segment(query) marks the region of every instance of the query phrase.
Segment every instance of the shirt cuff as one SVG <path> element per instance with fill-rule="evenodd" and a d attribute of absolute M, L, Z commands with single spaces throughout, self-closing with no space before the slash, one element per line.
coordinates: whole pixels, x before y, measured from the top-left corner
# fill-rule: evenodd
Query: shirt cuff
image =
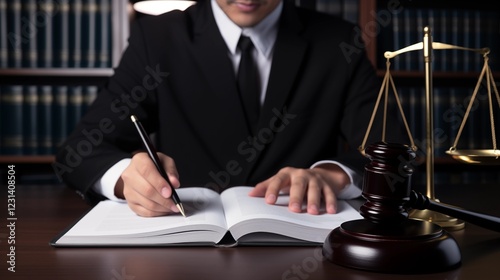
<path fill-rule="evenodd" d="M 116 183 L 123 172 L 131 162 L 131 158 L 125 158 L 116 163 L 110 168 L 106 172 L 93 186 L 94 191 L 106 197 L 111 200 L 118 201 L 126 201 L 123 199 L 119 198 L 114 195 L 114 190 Z"/>
<path fill-rule="evenodd" d="M 361 196 L 362 177 L 358 173 L 346 166 L 336 161 L 330 160 L 324 160 L 316 162 L 309 168 L 313 168 L 323 164 L 334 164 L 338 166 L 344 170 L 350 179 L 350 183 L 345 186 L 341 191 L 336 194 L 337 199 L 341 199 L 345 200 L 357 198 Z"/>

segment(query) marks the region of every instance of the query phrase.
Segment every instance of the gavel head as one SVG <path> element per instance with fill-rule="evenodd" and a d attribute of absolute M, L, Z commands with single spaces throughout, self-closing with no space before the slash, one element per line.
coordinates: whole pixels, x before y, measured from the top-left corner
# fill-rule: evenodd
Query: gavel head
<path fill-rule="evenodd" d="M 460 250 L 455 240 L 438 225 L 430 222 L 408 218 L 407 205 L 412 193 L 410 181 L 413 170 L 411 165 L 415 157 L 414 151 L 407 145 L 381 142 L 377 142 L 366 148 L 364 153 L 372 161 L 366 165 L 362 194 L 366 201 L 360 208 L 360 212 L 364 219 L 346 221 L 336 228 L 332 230 L 325 240 L 322 252 L 326 259 L 336 264 L 351 268 L 388 273 L 416 274 L 425 273 L 432 273 L 453 269 L 460 265 L 461 259 Z"/>
<path fill-rule="evenodd" d="M 408 213 L 405 208 L 405 204 L 409 200 L 411 189 L 411 176 L 413 172 L 412 164 L 415 158 L 415 152 L 408 146 L 403 144 L 395 143 L 376 142 L 365 149 L 365 156 L 371 160 L 365 167 L 362 195 L 367 201 L 361 206 L 360 211 L 361 215 L 366 219 L 375 223 L 399 224 L 408 218 Z"/>

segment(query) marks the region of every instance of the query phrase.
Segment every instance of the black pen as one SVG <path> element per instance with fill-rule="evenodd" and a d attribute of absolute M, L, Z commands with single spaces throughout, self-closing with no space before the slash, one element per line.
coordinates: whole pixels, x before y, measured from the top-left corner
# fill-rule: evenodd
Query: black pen
<path fill-rule="evenodd" d="M 166 180 L 170 187 L 172 192 L 171 198 L 172 198 L 175 204 L 183 216 L 186 217 L 183 206 L 176 192 L 165 171 L 162 167 L 155 148 L 147 134 L 142 125 L 135 115 L 131 115 L 131 119 L 135 126 L 145 146 L 150 157 L 156 166 L 162 177 Z"/>

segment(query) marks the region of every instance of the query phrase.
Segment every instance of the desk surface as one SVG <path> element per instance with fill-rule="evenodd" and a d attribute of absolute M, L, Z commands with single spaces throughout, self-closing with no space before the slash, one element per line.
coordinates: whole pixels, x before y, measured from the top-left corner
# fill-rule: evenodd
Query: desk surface
<path fill-rule="evenodd" d="M 422 279 L 422 275 L 392 275 L 360 271 L 338 266 L 322 259 L 320 247 L 252 247 L 222 248 L 194 247 L 172 248 L 54 248 L 48 245 L 51 239 L 86 212 L 90 207 L 71 190 L 61 185 L 20 185 L 15 188 L 16 201 L 15 231 L 7 231 L 7 189 L 2 186 L 0 217 L 2 222 L 0 234 L 0 279 L 114 279 L 118 280 L 145 279 L 220 279 L 385 279 Z M 464 229 L 452 232 L 462 251 L 462 265 L 455 270 L 425 275 L 425 279 L 497 279 L 500 274 L 500 234 L 467 223 Z M 479 185 L 475 186 L 456 186 L 436 187 L 436 197 L 444 202 L 491 215 L 500 215 L 500 185 Z M 15 274 L 8 271 L 8 236 L 15 234 Z"/>

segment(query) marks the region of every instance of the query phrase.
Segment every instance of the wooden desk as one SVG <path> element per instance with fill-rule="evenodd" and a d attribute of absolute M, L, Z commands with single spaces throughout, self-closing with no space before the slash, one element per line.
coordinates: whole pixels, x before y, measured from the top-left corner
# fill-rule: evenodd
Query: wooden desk
<path fill-rule="evenodd" d="M 170 279 L 180 280 L 187 279 L 236 279 L 240 280 L 247 279 L 384 279 L 422 279 L 422 275 L 392 275 L 360 271 L 338 266 L 322 259 L 320 247 L 250 247 L 228 248 L 203 248 L 195 247 L 173 248 L 52 248 L 48 243 L 52 238 L 82 215 L 90 208 L 72 191 L 62 185 L 18 185 L 16 189 L 16 208 L 15 249 L 16 273 L 7 271 L 9 246 L 7 242 L 10 232 L 6 232 L 7 218 L 6 187 L 1 188 L 0 271 L 0 279 L 113 279 L 117 280 Z M 457 240 L 462 251 L 462 266 L 456 270 L 433 274 L 425 275 L 425 279 L 498 279 L 500 272 L 500 234 L 467 223 L 465 229 L 451 233 Z M 492 215 L 500 215 L 500 185 L 457 186 L 436 187 L 436 195 L 441 201 Z"/>

